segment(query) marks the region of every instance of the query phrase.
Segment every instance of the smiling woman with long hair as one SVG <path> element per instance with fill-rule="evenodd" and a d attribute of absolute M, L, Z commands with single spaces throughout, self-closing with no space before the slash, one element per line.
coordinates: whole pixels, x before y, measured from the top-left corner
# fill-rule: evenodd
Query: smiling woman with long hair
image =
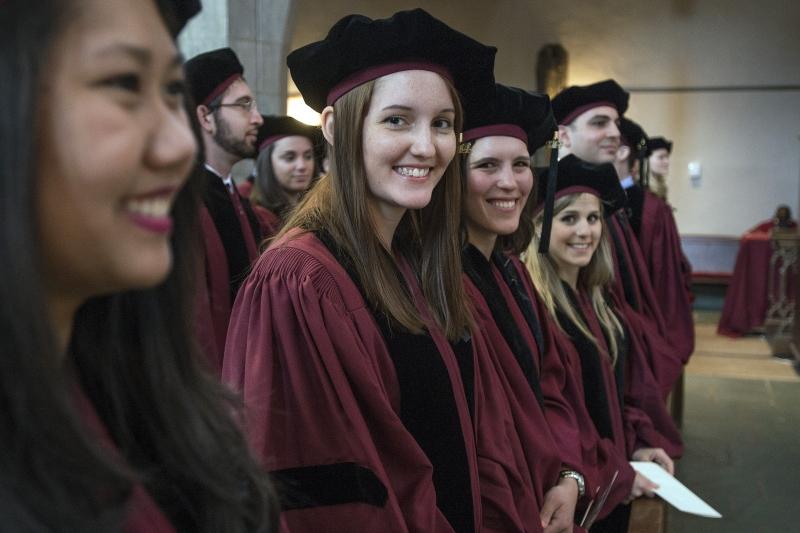
<path fill-rule="evenodd" d="M 573 452 L 578 437 L 573 415 L 558 386 L 546 387 L 552 380 L 544 371 L 555 347 L 545 343 L 539 318 L 540 310 L 534 295 L 527 291 L 530 284 L 524 268 L 516 255 L 525 249 L 533 234 L 532 209 L 535 205 L 534 177 L 531 162 L 533 152 L 551 138 L 556 127 L 548 96 L 498 84 L 491 102 L 466 102 L 465 109 L 467 116 L 461 151 L 464 214 L 468 239 L 462 257 L 469 296 L 482 332 L 486 335 L 494 357 L 490 358 L 504 379 L 499 382 L 512 401 L 507 407 L 515 428 L 521 436 L 524 453 L 520 455 L 520 470 L 528 472 L 529 484 L 523 483 L 513 488 L 518 500 L 528 504 L 520 507 L 524 524 L 541 520 L 548 531 L 572 531 L 577 498 L 586 494 L 581 455 Z"/>
<path fill-rule="evenodd" d="M 464 298 L 459 265 L 460 184 L 455 154 L 462 118 L 458 92 L 490 90 L 495 49 L 481 45 L 418 9 L 380 20 L 354 15 L 339 20 L 325 39 L 291 52 L 287 64 L 307 104 L 322 113 L 322 130 L 332 152 L 332 168 L 301 201 L 272 245 L 260 258 L 237 298 L 226 347 L 223 378 L 243 390 L 250 442 L 282 489 L 283 515 L 290 529 L 301 531 L 473 531 L 481 529 L 476 448 L 472 424 L 473 350 L 468 334 L 472 319 Z"/>
<path fill-rule="evenodd" d="M 317 175 L 315 164 L 315 141 L 319 136 L 319 129 L 302 123 L 289 116 L 273 116 L 263 115 L 264 123 L 260 126 L 256 143 L 257 153 L 253 176 L 238 187 L 240 193 L 248 197 L 261 227 L 262 239 L 269 239 L 277 233 L 290 212 L 310 187 Z"/>
<path fill-rule="evenodd" d="M 267 482 L 247 452 L 245 442 L 231 416 L 234 407 L 228 394 L 198 367 L 187 302 L 195 255 L 197 185 L 189 176 L 197 156 L 197 137 L 188 120 L 181 60 L 173 38 L 199 6 L 197 2 L 100 0 L 48 1 L 0 1 L 0 136 L 5 140 L 0 147 L 0 393 L 0 501 L 3 531 L 266 531 L 274 518 Z"/>
<path fill-rule="evenodd" d="M 641 366 L 636 359 L 642 357 L 641 349 L 621 311 L 622 304 L 611 289 L 614 271 L 610 245 L 606 233 L 605 211 L 612 212 L 626 200 L 613 164 L 593 165 L 582 161 L 572 154 L 559 161 L 549 249 L 546 253 L 538 253 L 545 211 L 540 205 L 533 219 L 535 231 L 525 259 L 538 297 L 546 310 L 544 314 L 547 328 L 558 347 L 565 377 L 564 390 L 579 419 L 584 422 L 581 428 L 581 446 L 589 444 L 592 460 L 585 462 L 587 478 L 598 493 L 608 493 L 606 501 L 595 501 L 593 514 L 602 518 L 590 530 L 594 532 L 626 532 L 629 507 L 622 505 L 644 494 L 652 496 L 653 484 L 630 467 L 628 460 L 656 461 L 671 472 L 674 464 L 662 447 L 666 441 L 654 428 L 652 422 L 632 394 L 631 381 L 646 377 L 635 373 Z M 547 178 L 539 182 L 540 198 L 544 196 Z"/>

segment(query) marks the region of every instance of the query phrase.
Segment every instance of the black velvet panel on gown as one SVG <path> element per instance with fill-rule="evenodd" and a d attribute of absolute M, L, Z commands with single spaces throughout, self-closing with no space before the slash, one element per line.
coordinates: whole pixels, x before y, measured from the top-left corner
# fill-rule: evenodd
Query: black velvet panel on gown
<path fill-rule="evenodd" d="M 642 216 L 645 193 L 642 187 L 638 185 L 634 185 L 625 190 L 628 197 L 628 203 L 630 210 L 630 215 L 629 220 L 633 231 L 637 238 L 639 237 L 641 230 Z"/>
<path fill-rule="evenodd" d="M 536 397 L 540 405 L 544 404 L 536 363 L 532 353 L 518 328 L 516 323 L 491 269 L 491 265 L 479 250 L 472 245 L 467 245 L 462 252 L 462 264 L 465 272 L 481 293 L 491 312 L 495 322 L 512 352 Z"/>
<path fill-rule="evenodd" d="M 602 362 L 601 357 L 605 357 L 598 349 L 595 343 L 585 336 L 577 326 L 562 311 L 556 310 L 559 323 L 571 339 L 580 357 L 582 378 L 586 407 L 600 436 L 614 440 L 609 404 L 611 400 L 603 378 Z M 617 387 L 617 397 L 613 400 L 618 402 L 622 411 L 623 405 L 624 381 L 624 370 L 627 351 L 627 343 L 624 336 L 617 339 L 619 351 L 614 369 L 615 380 Z M 574 310 L 587 326 L 588 324 L 574 293 L 568 285 L 564 284 L 564 288 L 571 301 Z"/>
<path fill-rule="evenodd" d="M 614 254 L 617 259 L 622 283 L 626 301 L 637 311 L 641 309 L 636 293 L 633 280 L 632 267 L 628 262 L 623 246 L 627 241 L 624 236 L 619 234 L 619 232 L 612 222 L 608 222 L 608 228 L 614 250 Z M 628 225 L 627 216 L 620 212 L 612 214 L 621 225 Z"/>
<path fill-rule="evenodd" d="M 448 373 L 439 351 L 430 335 L 409 333 L 379 310 L 373 309 L 372 313 L 381 330 L 396 371 L 401 397 L 400 418 L 433 465 L 433 482 L 437 495 L 437 505 L 456 532 L 474 532 L 474 523 L 470 475 L 466 449 L 453 391 Z M 474 374 L 472 342 L 468 337 L 457 343 L 451 343 L 457 360 L 471 415 L 473 411 Z M 343 267 L 367 301 L 360 280 L 350 259 L 327 232 L 321 230 L 314 233 Z M 397 276 L 402 279 L 402 274 L 398 271 Z"/>
<path fill-rule="evenodd" d="M 203 171 L 206 178 L 205 204 L 223 244 L 228 264 L 230 278 L 231 302 L 233 302 L 241 284 L 249 272 L 251 262 L 249 256 L 245 240 L 235 208 L 230 198 L 230 194 L 221 178 L 204 167 Z M 241 199 L 244 210 L 256 241 L 256 247 L 260 240 L 260 231 L 258 222 L 247 200 Z"/>

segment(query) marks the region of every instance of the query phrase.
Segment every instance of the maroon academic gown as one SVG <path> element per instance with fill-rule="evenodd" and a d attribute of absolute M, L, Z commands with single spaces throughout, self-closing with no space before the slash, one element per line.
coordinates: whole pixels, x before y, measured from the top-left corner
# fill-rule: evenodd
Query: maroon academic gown
<path fill-rule="evenodd" d="M 249 198 L 254 184 L 254 180 L 253 176 L 249 176 L 248 178 L 236 186 L 241 197 L 245 198 Z"/>
<path fill-rule="evenodd" d="M 262 239 L 261 247 L 264 247 L 264 241 L 273 237 L 280 231 L 283 222 L 279 216 L 272 211 L 264 207 L 257 204 L 251 204 L 260 228 Z"/>
<path fill-rule="evenodd" d="M 436 328 L 429 329 L 439 357 L 416 358 L 413 344 L 403 358 L 391 351 L 375 314 L 344 266 L 316 234 L 291 231 L 260 256 L 237 298 L 230 321 L 223 370 L 223 380 L 242 392 L 246 410 L 245 425 L 249 443 L 268 471 L 272 472 L 282 493 L 284 525 L 291 531 L 450 532 L 455 530 L 437 502 L 437 471 L 422 447 L 431 445 L 416 438 L 412 431 L 455 444 L 445 452 L 462 468 L 462 481 L 449 489 L 464 496 L 460 531 L 479 531 L 482 523 L 477 451 L 467 392 L 461 375 L 463 369 L 453 348 Z M 446 414 L 454 429 L 425 425 L 426 412 L 439 413 L 443 405 L 451 405 Z M 443 386 L 449 392 L 421 405 L 419 391 L 413 391 L 416 382 L 422 387 Z M 420 303 L 419 290 L 405 268 L 403 274 L 416 303 Z M 474 398 L 477 406 L 480 387 L 476 374 Z M 421 420 L 410 420 L 407 412 L 416 412 Z M 431 380 L 429 373 L 441 377 L 440 383 Z M 483 417 L 481 408 L 476 407 L 475 418 Z"/>
<path fill-rule="evenodd" d="M 661 447 L 673 457 L 680 455 L 683 449 L 673 444 L 676 434 L 662 435 L 651 418 L 650 412 L 655 413 L 656 419 L 666 426 L 665 419 L 671 420 L 663 402 L 658 395 L 652 393 L 656 387 L 644 361 L 641 347 L 636 339 L 628 335 L 628 348 L 615 368 L 611 364 L 605 339 L 588 297 L 578 294 L 576 301 L 594 337 L 599 340 L 600 350 L 589 348 L 578 334 L 568 335 L 547 312 L 541 312 L 545 318 L 543 330 L 548 344 L 556 348 L 555 354 L 544 358 L 542 389 L 559 388 L 572 406 L 580 431 L 579 440 L 585 474 L 593 498 L 599 502 L 610 485 L 611 489 L 597 517 L 604 518 L 629 495 L 635 475 L 627 460 L 635 450 L 644 447 Z M 587 389 L 585 379 L 592 379 L 585 373 L 593 367 L 603 377 Z M 602 396 L 605 415 L 598 415 L 596 394 Z M 610 296 L 613 308 L 622 305 L 612 292 Z M 626 330 L 631 330 L 624 316 L 618 313 Z M 597 358 L 593 361 L 581 359 L 590 356 Z"/>
<path fill-rule="evenodd" d="M 622 367 L 616 368 L 612 366 L 603 335 L 591 306 L 587 307 L 585 298 L 578 295 L 577 301 L 594 337 L 599 340 L 600 349 L 588 350 L 581 343 L 577 334 L 572 338 L 560 327 L 549 313 L 544 314 L 545 330 L 552 344 L 558 347 L 557 356 L 550 358 L 544 375 L 562 388 L 563 394 L 570 401 L 580 427 L 580 442 L 587 482 L 594 500 L 592 510 L 600 518 L 607 516 L 613 509 L 626 500 L 632 489 L 635 473 L 629 463 L 630 452 L 628 444 L 632 439 L 628 436 L 633 426 L 627 426 L 624 419 L 625 403 L 618 388 L 618 375 L 614 372 L 624 372 Z M 598 405 L 603 413 L 602 420 L 598 418 Z M 592 379 L 592 387 L 588 389 L 586 379 Z M 593 367 L 596 372 L 584 376 Z M 598 512 L 596 505 L 602 506 Z"/>
<path fill-rule="evenodd" d="M 640 399 L 639 405 L 645 411 L 658 433 L 668 439 L 668 446 L 662 446 L 673 458 L 678 457 L 683 449 L 680 433 L 671 417 L 664 417 L 666 398 L 682 371 L 683 365 L 675 349 L 668 340 L 664 318 L 656 302 L 654 294 L 640 249 L 627 217 L 618 212 L 606 218 L 608 231 L 614 257 L 614 280 L 612 287 L 617 310 L 626 323 L 629 335 L 629 344 L 637 347 L 637 357 L 631 359 L 631 378 L 626 382 L 633 396 Z"/>
<path fill-rule="evenodd" d="M 250 203 L 255 216 L 258 221 L 261 232 L 262 243 L 259 245 L 263 247 L 263 241 L 276 235 L 282 226 L 282 220 L 276 213 L 254 202 Z M 254 179 L 250 175 L 246 180 L 237 185 L 239 195 L 243 198 L 249 199 L 254 185 Z"/>
<path fill-rule="evenodd" d="M 673 459 L 681 458 L 684 450 L 680 431 L 677 427 L 658 389 L 656 379 L 646 362 L 648 349 L 643 343 L 643 337 L 638 335 L 627 315 L 617 312 L 622 318 L 622 324 L 626 331 L 628 351 L 625 369 L 625 388 L 624 392 L 627 447 L 630 453 L 642 447 L 651 447 L 662 448 Z M 614 308 L 618 311 L 626 304 L 612 297 Z"/>
<path fill-rule="evenodd" d="M 648 190 L 643 190 L 639 232 L 638 239 L 647 268 L 657 302 L 660 306 L 665 322 L 666 331 L 683 364 L 687 363 L 694 350 L 694 324 L 692 314 L 691 291 L 691 265 L 682 250 L 678 231 L 671 206 Z"/>
<path fill-rule="evenodd" d="M 629 321 L 633 334 L 639 337 L 646 351 L 646 362 L 656 380 L 660 393 L 665 401 L 683 371 L 683 362 L 679 349 L 675 346 L 656 298 L 639 244 L 626 216 L 618 212 L 606 218 L 614 260 L 614 281 L 611 288 L 620 301 L 626 303 L 619 309 Z"/>
<path fill-rule="evenodd" d="M 492 438 L 495 442 L 485 448 L 495 451 L 510 448 L 514 455 L 501 463 L 495 460 L 507 473 L 494 478 L 509 480 L 503 484 L 483 482 L 488 477 L 483 471 L 481 487 L 484 504 L 484 531 L 512 532 L 541 531 L 539 515 L 547 492 L 558 483 L 560 471 L 564 468 L 582 471 L 580 460 L 560 448 L 551 431 L 540 400 L 541 392 L 538 388 L 539 351 L 522 314 L 497 268 L 489 262 L 471 245 L 465 252 L 464 259 L 466 292 L 472 304 L 478 328 L 486 345 L 486 350 L 479 350 L 478 369 L 486 396 L 485 400 L 491 403 L 492 419 L 478 424 L 479 440 Z M 512 320 L 519 325 L 515 333 L 520 337 L 511 343 L 523 342 L 527 348 L 524 361 L 519 360 L 522 354 L 514 353 L 498 325 L 498 320 Z M 507 298 L 516 312 L 496 318 L 487 299 L 503 300 Z M 547 399 L 558 406 L 556 418 L 561 423 L 570 416 L 568 407 L 558 394 Z M 476 284 L 471 277 L 477 276 L 492 276 L 490 288 L 479 279 Z M 485 425 L 493 421 L 498 429 L 491 429 Z M 495 424 L 500 417 L 504 420 L 502 424 Z"/>
<path fill-rule="evenodd" d="M 601 510 L 596 512 L 597 516 L 604 517 L 612 509 L 627 498 L 633 481 L 633 473 L 625 454 L 620 453 L 622 448 L 614 439 L 601 437 L 597 430 L 587 409 L 582 379 L 580 358 L 574 345 L 562 330 L 556 326 L 549 313 L 540 302 L 527 268 L 513 255 L 510 259 L 519 275 L 524 291 L 535 305 L 536 315 L 541 326 L 543 341 L 546 348 L 542 357 L 542 366 L 540 382 L 545 400 L 546 414 L 562 454 L 578 458 L 586 483 L 586 493 L 581 511 L 586 512 L 585 506 L 591 506 L 588 512 L 593 513 L 608 486 L 613 487 Z"/>
<path fill-rule="evenodd" d="M 142 485 L 137 483 L 133 485 L 124 520 L 122 531 L 126 533 L 175 533 L 175 530 L 161 510 Z M 94 434 L 102 446 L 111 450 L 114 454 L 118 454 L 118 450 L 88 397 L 76 385 L 73 396 L 79 413 L 90 432 Z"/>
<path fill-rule="evenodd" d="M 236 189 L 229 191 L 220 177 L 207 169 L 203 170 L 208 184 L 204 204 L 200 209 L 200 218 L 204 257 L 199 269 L 195 300 L 195 323 L 201 345 L 207 357 L 212 371 L 219 373 L 221 369 L 230 312 L 236 294 L 253 261 L 258 257 L 258 244 L 260 240 L 259 224 L 247 200 L 241 197 Z"/>

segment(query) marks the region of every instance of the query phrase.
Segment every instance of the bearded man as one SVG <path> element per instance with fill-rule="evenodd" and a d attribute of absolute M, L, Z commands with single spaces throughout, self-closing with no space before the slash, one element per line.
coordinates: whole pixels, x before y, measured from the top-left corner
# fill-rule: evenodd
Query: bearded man
<path fill-rule="evenodd" d="M 200 169 L 205 179 L 204 205 L 200 212 L 204 250 L 204 257 L 196 299 L 198 335 L 214 370 L 220 370 L 231 307 L 239 287 L 258 255 L 258 247 L 261 237 L 257 220 L 247 200 L 240 196 L 232 180 L 231 169 L 240 160 L 255 156 L 257 131 L 263 121 L 250 88 L 244 78 L 244 69 L 236 55 L 229 47 L 199 54 L 186 63 L 186 73 L 197 119 L 201 129 L 205 153 L 204 168 Z"/>

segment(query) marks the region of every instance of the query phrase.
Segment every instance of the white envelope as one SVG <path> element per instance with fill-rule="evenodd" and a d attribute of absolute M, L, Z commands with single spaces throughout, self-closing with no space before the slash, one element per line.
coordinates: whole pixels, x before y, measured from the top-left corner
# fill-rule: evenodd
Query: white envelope
<path fill-rule="evenodd" d="M 723 516 L 715 510 L 659 465 L 653 462 L 634 462 L 629 463 L 635 470 L 659 486 L 655 493 L 680 511 L 710 518 L 719 518 Z"/>

